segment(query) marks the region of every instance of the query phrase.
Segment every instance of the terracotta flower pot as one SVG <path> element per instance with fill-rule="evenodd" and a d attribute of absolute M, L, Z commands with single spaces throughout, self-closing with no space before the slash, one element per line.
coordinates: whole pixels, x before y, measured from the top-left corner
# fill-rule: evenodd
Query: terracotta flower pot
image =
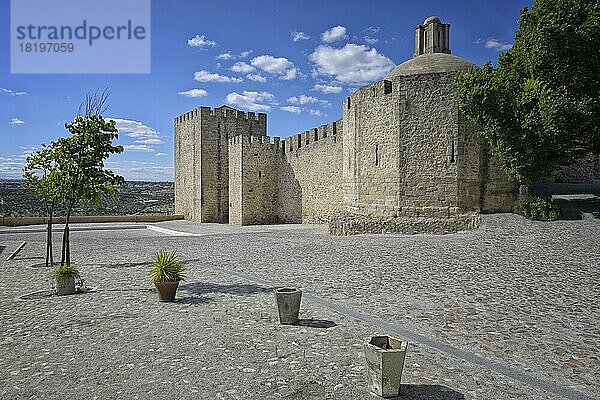
<path fill-rule="evenodd" d="M 180 281 L 176 281 L 174 282 L 162 282 L 154 284 L 157 290 L 160 302 L 173 302 L 175 299 L 177 289 Z"/>

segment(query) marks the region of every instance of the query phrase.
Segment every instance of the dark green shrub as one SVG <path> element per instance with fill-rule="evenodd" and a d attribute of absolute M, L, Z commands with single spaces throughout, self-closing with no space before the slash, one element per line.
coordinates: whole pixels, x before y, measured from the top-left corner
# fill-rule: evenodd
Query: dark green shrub
<path fill-rule="evenodd" d="M 535 220 L 548 221 L 554 221 L 560 219 L 561 215 L 561 208 L 557 205 L 550 201 L 539 197 L 535 197 L 529 201 L 522 204 L 522 212 L 525 217 L 529 219 Z"/>

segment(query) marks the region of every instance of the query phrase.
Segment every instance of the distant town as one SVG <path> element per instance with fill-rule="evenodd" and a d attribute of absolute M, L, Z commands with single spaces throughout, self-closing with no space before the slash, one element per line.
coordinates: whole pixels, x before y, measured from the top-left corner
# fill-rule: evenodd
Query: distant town
<path fill-rule="evenodd" d="M 151 214 L 174 214 L 174 182 L 148 182 L 134 181 L 126 182 L 120 189 L 120 193 L 104 196 L 99 205 L 85 200 L 74 209 L 74 215 L 128 215 Z M 35 196 L 32 190 L 25 187 L 25 180 L 14 180 L 0 179 L 0 215 L 7 217 L 20 217 L 47 216 L 43 202 Z M 58 210 L 57 215 L 63 215 L 62 210 Z"/>

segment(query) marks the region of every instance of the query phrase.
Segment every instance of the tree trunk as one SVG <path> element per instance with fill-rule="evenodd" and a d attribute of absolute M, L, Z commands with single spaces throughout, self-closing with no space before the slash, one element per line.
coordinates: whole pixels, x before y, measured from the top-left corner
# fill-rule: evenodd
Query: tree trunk
<path fill-rule="evenodd" d="M 51 224 L 52 224 L 51 219 L 51 217 L 49 217 L 47 227 L 47 240 L 45 266 L 48 267 L 52 265 L 50 260 L 51 258 L 52 235 Z"/>
<path fill-rule="evenodd" d="M 49 214 L 48 229 L 48 249 L 50 265 L 52 267 L 54 266 L 53 255 L 53 235 L 52 237 L 53 231 L 53 209 L 52 207 Z"/>
<path fill-rule="evenodd" d="M 67 214 L 65 220 L 65 226 L 63 234 L 62 247 L 61 266 L 65 265 L 70 265 L 70 259 L 69 236 L 69 227 L 71 211 L 72 206 L 70 205 L 68 209 Z"/>

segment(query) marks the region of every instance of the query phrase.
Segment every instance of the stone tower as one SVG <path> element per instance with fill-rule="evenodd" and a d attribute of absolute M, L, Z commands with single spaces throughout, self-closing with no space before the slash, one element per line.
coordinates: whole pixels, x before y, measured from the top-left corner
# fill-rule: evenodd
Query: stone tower
<path fill-rule="evenodd" d="M 425 54 L 436 53 L 442 53 L 451 54 L 449 46 L 449 34 L 450 24 L 442 23 L 438 17 L 432 16 L 427 18 L 422 25 L 417 25 L 415 29 L 415 50 L 414 57 Z"/>
<path fill-rule="evenodd" d="M 248 137 L 253 136 L 260 137 L 266 135 L 267 123 L 267 114 L 239 111 L 227 106 L 217 108 L 201 107 L 175 118 L 175 213 L 184 215 L 186 219 L 199 222 L 227 223 L 229 219 L 229 139 L 238 136 Z"/>

